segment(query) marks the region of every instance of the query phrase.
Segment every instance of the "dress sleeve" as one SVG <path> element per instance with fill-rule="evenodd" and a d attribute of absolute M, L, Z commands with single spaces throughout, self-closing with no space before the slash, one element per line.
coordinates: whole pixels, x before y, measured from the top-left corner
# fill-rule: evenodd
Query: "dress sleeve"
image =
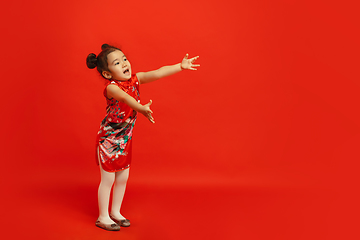
<path fill-rule="evenodd" d="M 107 96 L 107 86 L 111 84 L 114 84 L 118 86 L 118 84 L 114 81 L 109 82 L 111 81 L 109 81 L 105 86 L 103 93 L 103 94 L 106 99 L 108 99 Z"/>

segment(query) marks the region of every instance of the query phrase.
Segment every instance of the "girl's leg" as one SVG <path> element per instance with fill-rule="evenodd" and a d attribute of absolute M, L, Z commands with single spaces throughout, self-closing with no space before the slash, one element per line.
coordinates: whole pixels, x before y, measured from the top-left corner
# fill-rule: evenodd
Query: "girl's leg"
<path fill-rule="evenodd" d="M 100 162 L 99 161 L 99 165 L 101 174 L 101 181 L 99 185 L 98 192 L 99 215 L 99 216 L 98 220 L 103 223 L 106 224 L 112 224 L 115 222 L 110 218 L 109 213 L 109 205 L 110 195 L 111 189 L 115 179 L 115 173 L 113 172 L 106 172 L 102 167 Z M 100 157 L 99 160 L 100 161 Z"/>
<path fill-rule="evenodd" d="M 111 212 L 111 216 L 118 220 L 124 219 L 126 218 L 121 215 L 120 211 L 126 187 L 126 185 L 129 175 L 129 168 L 126 169 L 115 173 L 115 184 L 113 190 L 113 198 Z"/>

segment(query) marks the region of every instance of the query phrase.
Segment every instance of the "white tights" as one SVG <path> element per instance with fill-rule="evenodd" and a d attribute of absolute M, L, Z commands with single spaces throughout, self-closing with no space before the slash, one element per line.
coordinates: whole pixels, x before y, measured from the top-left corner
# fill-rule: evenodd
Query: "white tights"
<path fill-rule="evenodd" d="M 111 216 L 117 219 L 126 219 L 120 214 L 120 210 L 122 203 L 126 187 L 126 185 L 129 175 L 129 168 L 118 172 L 108 172 L 102 169 L 100 161 L 99 164 L 101 175 L 101 181 L 99 185 L 98 192 L 99 216 L 98 220 L 105 224 L 111 224 L 115 222 L 111 219 L 109 213 L 109 206 L 110 194 L 112 186 L 114 185 L 113 190 L 113 194 L 111 210 Z"/>

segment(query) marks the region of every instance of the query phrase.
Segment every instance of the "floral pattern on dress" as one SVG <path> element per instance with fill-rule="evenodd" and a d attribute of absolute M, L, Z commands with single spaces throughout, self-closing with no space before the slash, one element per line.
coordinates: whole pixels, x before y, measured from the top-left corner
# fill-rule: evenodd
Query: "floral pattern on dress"
<path fill-rule="evenodd" d="M 133 129 L 134 128 L 137 116 L 137 112 L 130 108 L 129 106 L 114 99 L 107 99 L 107 113 L 100 125 L 100 129 L 98 133 L 97 142 L 97 147 L 100 160 L 102 166 L 105 171 L 113 172 L 122 170 L 130 167 L 131 159 L 131 149 Z M 118 81 L 109 82 L 106 86 L 104 92 L 106 98 L 106 87 L 110 84 L 116 84 L 124 91 L 138 101 L 140 100 L 139 85 L 136 75 L 133 75 L 131 79 L 124 82 Z"/>

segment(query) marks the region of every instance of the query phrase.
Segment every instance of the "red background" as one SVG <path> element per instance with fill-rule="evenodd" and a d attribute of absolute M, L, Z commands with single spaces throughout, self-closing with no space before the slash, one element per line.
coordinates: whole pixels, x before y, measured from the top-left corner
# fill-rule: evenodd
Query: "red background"
<path fill-rule="evenodd" d="M 2 163 L 1 232 L 15 239 L 33 237 L 39 239 L 307 239 L 358 239 L 358 169 L 360 135 L 359 96 L 359 64 L 358 7 L 350 1 L 240 1 L 230 0 L 166 1 L 162 0 L 144 1 L 25 1 L 4 2 L 1 11 L 1 57 Z M 94 226 L 97 215 L 96 193 L 100 175 L 94 161 L 94 147 L 97 130 L 105 112 L 105 100 L 102 94 L 104 82 L 97 72 L 86 68 L 85 59 L 90 52 L 98 53 L 103 42 L 121 47 L 132 64 L 133 72 L 153 70 L 165 65 L 178 63 L 187 52 L 191 57 L 198 55 L 201 66 L 197 72 L 183 72 L 151 84 L 141 86 L 142 104 L 152 99 L 156 124 L 152 125 L 142 115 L 138 119 L 134 133 L 133 162 L 122 213 L 132 220 L 132 226 L 117 233 L 103 231 Z"/>

